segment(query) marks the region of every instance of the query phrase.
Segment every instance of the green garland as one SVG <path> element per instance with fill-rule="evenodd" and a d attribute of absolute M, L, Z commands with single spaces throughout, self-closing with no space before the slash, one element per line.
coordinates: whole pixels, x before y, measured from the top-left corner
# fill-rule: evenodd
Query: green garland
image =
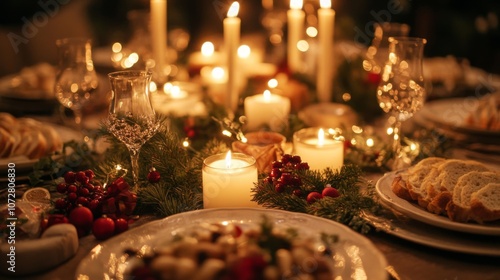
<path fill-rule="evenodd" d="M 362 211 L 368 211 L 374 213 L 380 210 L 379 205 L 374 199 L 374 186 L 362 178 L 363 171 L 358 167 L 352 164 L 348 164 L 343 166 L 340 172 L 334 171 L 328 168 L 322 171 L 308 170 L 296 170 L 294 171 L 301 179 L 303 183 L 300 188 L 301 192 L 305 194 L 313 191 L 321 193 L 327 184 L 329 184 L 340 192 L 340 197 L 325 197 L 313 203 L 308 203 L 304 197 L 295 195 L 290 191 L 278 193 L 272 183 L 266 180 L 266 174 L 261 174 L 258 184 L 252 191 L 254 192 L 254 201 L 267 208 L 272 208 L 296 212 L 306 213 L 336 221 L 349 226 L 354 229 L 363 233 L 367 233 L 371 228 L 368 222 L 359 217 Z"/>

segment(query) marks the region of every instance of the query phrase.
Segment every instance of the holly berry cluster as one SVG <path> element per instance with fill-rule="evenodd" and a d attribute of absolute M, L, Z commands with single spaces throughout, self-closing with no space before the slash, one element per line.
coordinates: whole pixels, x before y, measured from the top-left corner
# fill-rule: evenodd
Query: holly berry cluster
<path fill-rule="evenodd" d="M 79 237 L 85 236 L 91 231 L 97 239 L 103 240 L 128 229 L 129 217 L 135 208 L 137 202 L 137 198 L 136 194 L 130 191 L 130 187 L 123 177 L 120 177 L 108 185 L 104 188 L 101 183 L 94 179 L 95 176 L 93 170 L 86 170 L 77 172 L 69 171 L 64 174 L 64 182 L 57 185 L 57 191 L 65 196 L 55 200 L 55 213 L 50 215 L 42 221 L 42 228 L 43 230 L 52 225 L 60 223 L 70 223 L 74 225 L 77 230 Z"/>
<path fill-rule="evenodd" d="M 100 182 L 94 180 L 94 172 L 90 170 L 76 172 L 69 171 L 64 174 L 64 182 L 57 185 L 57 191 L 66 196 L 55 200 L 55 207 L 58 212 L 64 214 L 69 214 L 76 206 L 81 205 L 89 208 L 95 216 L 99 216 L 103 214 L 114 217 L 129 216 L 135 208 L 137 200 L 136 194 L 130 191 L 130 187 L 123 177 L 119 177 L 104 189 Z"/>
<path fill-rule="evenodd" d="M 325 186 L 321 193 L 317 191 L 305 191 L 302 178 L 301 179 L 299 171 L 309 170 L 310 168 L 307 162 L 303 162 L 299 155 L 284 154 L 281 159 L 273 162 L 271 171 L 264 181 L 273 185 L 276 192 L 279 193 L 290 193 L 298 197 L 305 198 L 309 204 L 313 203 L 318 200 L 326 196 L 333 197 L 338 197 L 340 194 L 338 190 L 329 184 L 325 185 Z"/>
<path fill-rule="evenodd" d="M 295 195 L 299 196 L 303 196 L 303 191 L 302 193 L 301 187 L 303 183 L 301 177 L 297 174 L 296 170 L 309 170 L 309 166 L 307 162 L 302 162 L 300 156 L 296 155 L 284 154 L 280 160 L 273 161 L 271 171 L 267 178 L 265 178 L 265 182 L 272 183 L 277 193 L 282 193 L 286 191 L 291 191 Z"/>

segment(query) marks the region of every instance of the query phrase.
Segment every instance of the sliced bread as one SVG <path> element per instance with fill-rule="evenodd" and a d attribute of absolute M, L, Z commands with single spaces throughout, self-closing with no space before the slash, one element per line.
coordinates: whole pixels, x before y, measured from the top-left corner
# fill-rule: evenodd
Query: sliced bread
<path fill-rule="evenodd" d="M 500 219 L 500 183 L 490 183 L 476 192 L 471 195 L 470 207 L 471 209 L 471 216 L 473 220 L 479 223 L 494 221 Z"/>
<path fill-rule="evenodd" d="M 465 160 L 451 159 L 440 165 L 437 169 L 438 176 L 433 180 L 432 180 L 425 186 L 427 190 L 427 197 L 424 199 L 428 202 L 427 206 L 427 210 L 436 214 L 446 214 L 446 206 L 449 202 L 451 200 L 454 188 L 460 177 L 472 171 L 490 171 L 490 169 L 485 165 L 479 162 L 471 160 Z"/>
<path fill-rule="evenodd" d="M 470 209 L 471 195 L 486 186 L 487 184 L 492 183 L 500 182 L 500 172 L 488 172 L 472 171 L 460 177 L 454 188 L 452 198 L 446 207 L 446 211 L 449 218 L 454 221 L 463 222 L 468 222 L 471 218 Z"/>

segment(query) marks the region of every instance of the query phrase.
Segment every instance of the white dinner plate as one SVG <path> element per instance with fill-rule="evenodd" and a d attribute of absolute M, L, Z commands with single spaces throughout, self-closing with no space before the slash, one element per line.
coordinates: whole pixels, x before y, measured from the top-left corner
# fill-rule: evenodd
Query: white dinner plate
<path fill-rule="evenodd" d="M 214 209 L 199 210 L 181 213 L 137 227 L 114 237 L 96 246 L 80 263 L 76 271 L 76 279 L 126 279 L 122 272 L 129 264 L 124 254 L 124 249 L 137 249 L 146 250 L 165 240 L 166 236 L 172 236 L 172 232 L 203 223 L 214 223 L 229 222 L 238 224 L 242 227 L 259 224 L 262 220 L 262 216 L 266 215 L 273 223 L 275 227 L 286 228 L 294 228 L 298 230 L 300 236 L 318 236 L 322 233 L 335 234 L 339 237 L 339 241 L 334 247 L 337 271 L 339 277 L 334 279 L 375 279 L 386 280 L 388 275 L 385 269 L 387 262 L 382 253 L 365 237 L 345 226 L 330 220 L 306 214 L 275 210 L 251 208 L 220 208 Z"/>
<path fill-rule="evenodd" d="M 390 207 L 401 213 L 421 222 L 446 229 L 467 233 L 486 235 L 500 235 L 500 224 L 498 223 L 483 225 L 471 223 L 462 223 L 453 221 L 446 217 L 434 214 L 427 211 L 416 204 L 412 203 L 397 196 L 391 189 L 391 185 L 396 175 L 397 171 L 394 171 L 386 174 L 376 182 L 376 190 L 382 201 Z"/>
<path fill-rule="evenodd" d="M 481 129 L 466 124 L 466 119 L 471 113 L 475 111 L 480 99 L 476 97 L 471 97 L 467 98 L 455 98 L 438 100 L 429 102 L 424 105 L 421 111 L 415 115 L 422 118 L 424 122 L 430 122 L 443 129 L 472 136 L 493 137 L 498 140 L 500 136 L 500 131 Z"/>
<path fill-rule="evenodd" d="M 411 219 L 400 214 L 396 216 L 389 215 L 380 217 L 366 214 L 365 218 L 377 229 L 399 238 L 419 244 L 448 251 L 462 253 L 485 256 L 500 257 L 500 240 L 497 236 L 491 235 L 481 235 L 479 239 L 477 235 L 458 232 L 437 227 Z"/>

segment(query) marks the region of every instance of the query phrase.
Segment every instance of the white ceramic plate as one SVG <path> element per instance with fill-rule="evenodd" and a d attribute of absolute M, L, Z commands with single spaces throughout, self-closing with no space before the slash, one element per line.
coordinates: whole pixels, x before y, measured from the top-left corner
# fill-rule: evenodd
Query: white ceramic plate
<path fill-rule="evenodd" d="M 486 235 L 500 235 L 500 224 L 498 223 L 487 225 L 482 225 L 470 223 L 461 223 L 452 221 L 446 217 L 437 215 L 429 212 L 419 206 L 401 198 L 394 194 L 391 189 L 391 185 L 396 175 L 397 171 L 386 174 L 376 182 L 376 190 L 382 201 L 390 207 L 413 219 L 441 228 L 467 233 Z"/>
<path fill-rule="evenodd" d="M 159 242 L 167 236 L 172 236 L 172 232 L 205 222 L 214 223 L 229 222 L 239 224 L 243 227 L 248 224 L 253 225 L 262 221 L 262 215 L 266 215 L 273 222 L 276 227 L 294 228 L 306 236 L 317 235 L 321 233 L 337 234 L 340 242 L 333 248 L 339 261 L 337 265 L 339 275 L 338 279 L 375 279 L 386 280 L 388 275 L 385 269 L 387 263 L 385 258 L 381 253 L 368 239 L 345 226 L 329 220 L 306 214 L 275 210 L 248 208 L 220 208 L 216 209 L 199 210 L 173 215 L 162 220 L 154 221 L 116 236 L 111 239 L 96 246 L 80 263 L 76 272 L 76 279 L 126 279 L 122 272 L 129 264 L 123 253 L 125 249 L 147 249 Z"/>
<path fill-rule="evenodd" d="M 417 114 L 422 117 L 426 121 L 432 122 L 432 123 L 441 128 L 460 133 L 468 134 L 473 136 L 496 137 L 496 138 L 500 137 L 500 131 L 481 129 L 466 125 L 465 120 L 475 109 L 479 101 L 478 98 L 471 97 L 469 98 L 457 98 L 437 100 L 425 104 L 421 111 Z"/>
<path fill-rule="evenodd" d="M 500 239 L 493 235 L 490 236 L 482 235 L 479 239 L 477 235 L 452 231 L 437 227 L 405 217 L 379 217 L 367 215 L 367 219 L 379 230 L 383 231 L 391 235 L 419 244 L 448 251 L 471 254 L 476 255 L 500 257 Z"/>

